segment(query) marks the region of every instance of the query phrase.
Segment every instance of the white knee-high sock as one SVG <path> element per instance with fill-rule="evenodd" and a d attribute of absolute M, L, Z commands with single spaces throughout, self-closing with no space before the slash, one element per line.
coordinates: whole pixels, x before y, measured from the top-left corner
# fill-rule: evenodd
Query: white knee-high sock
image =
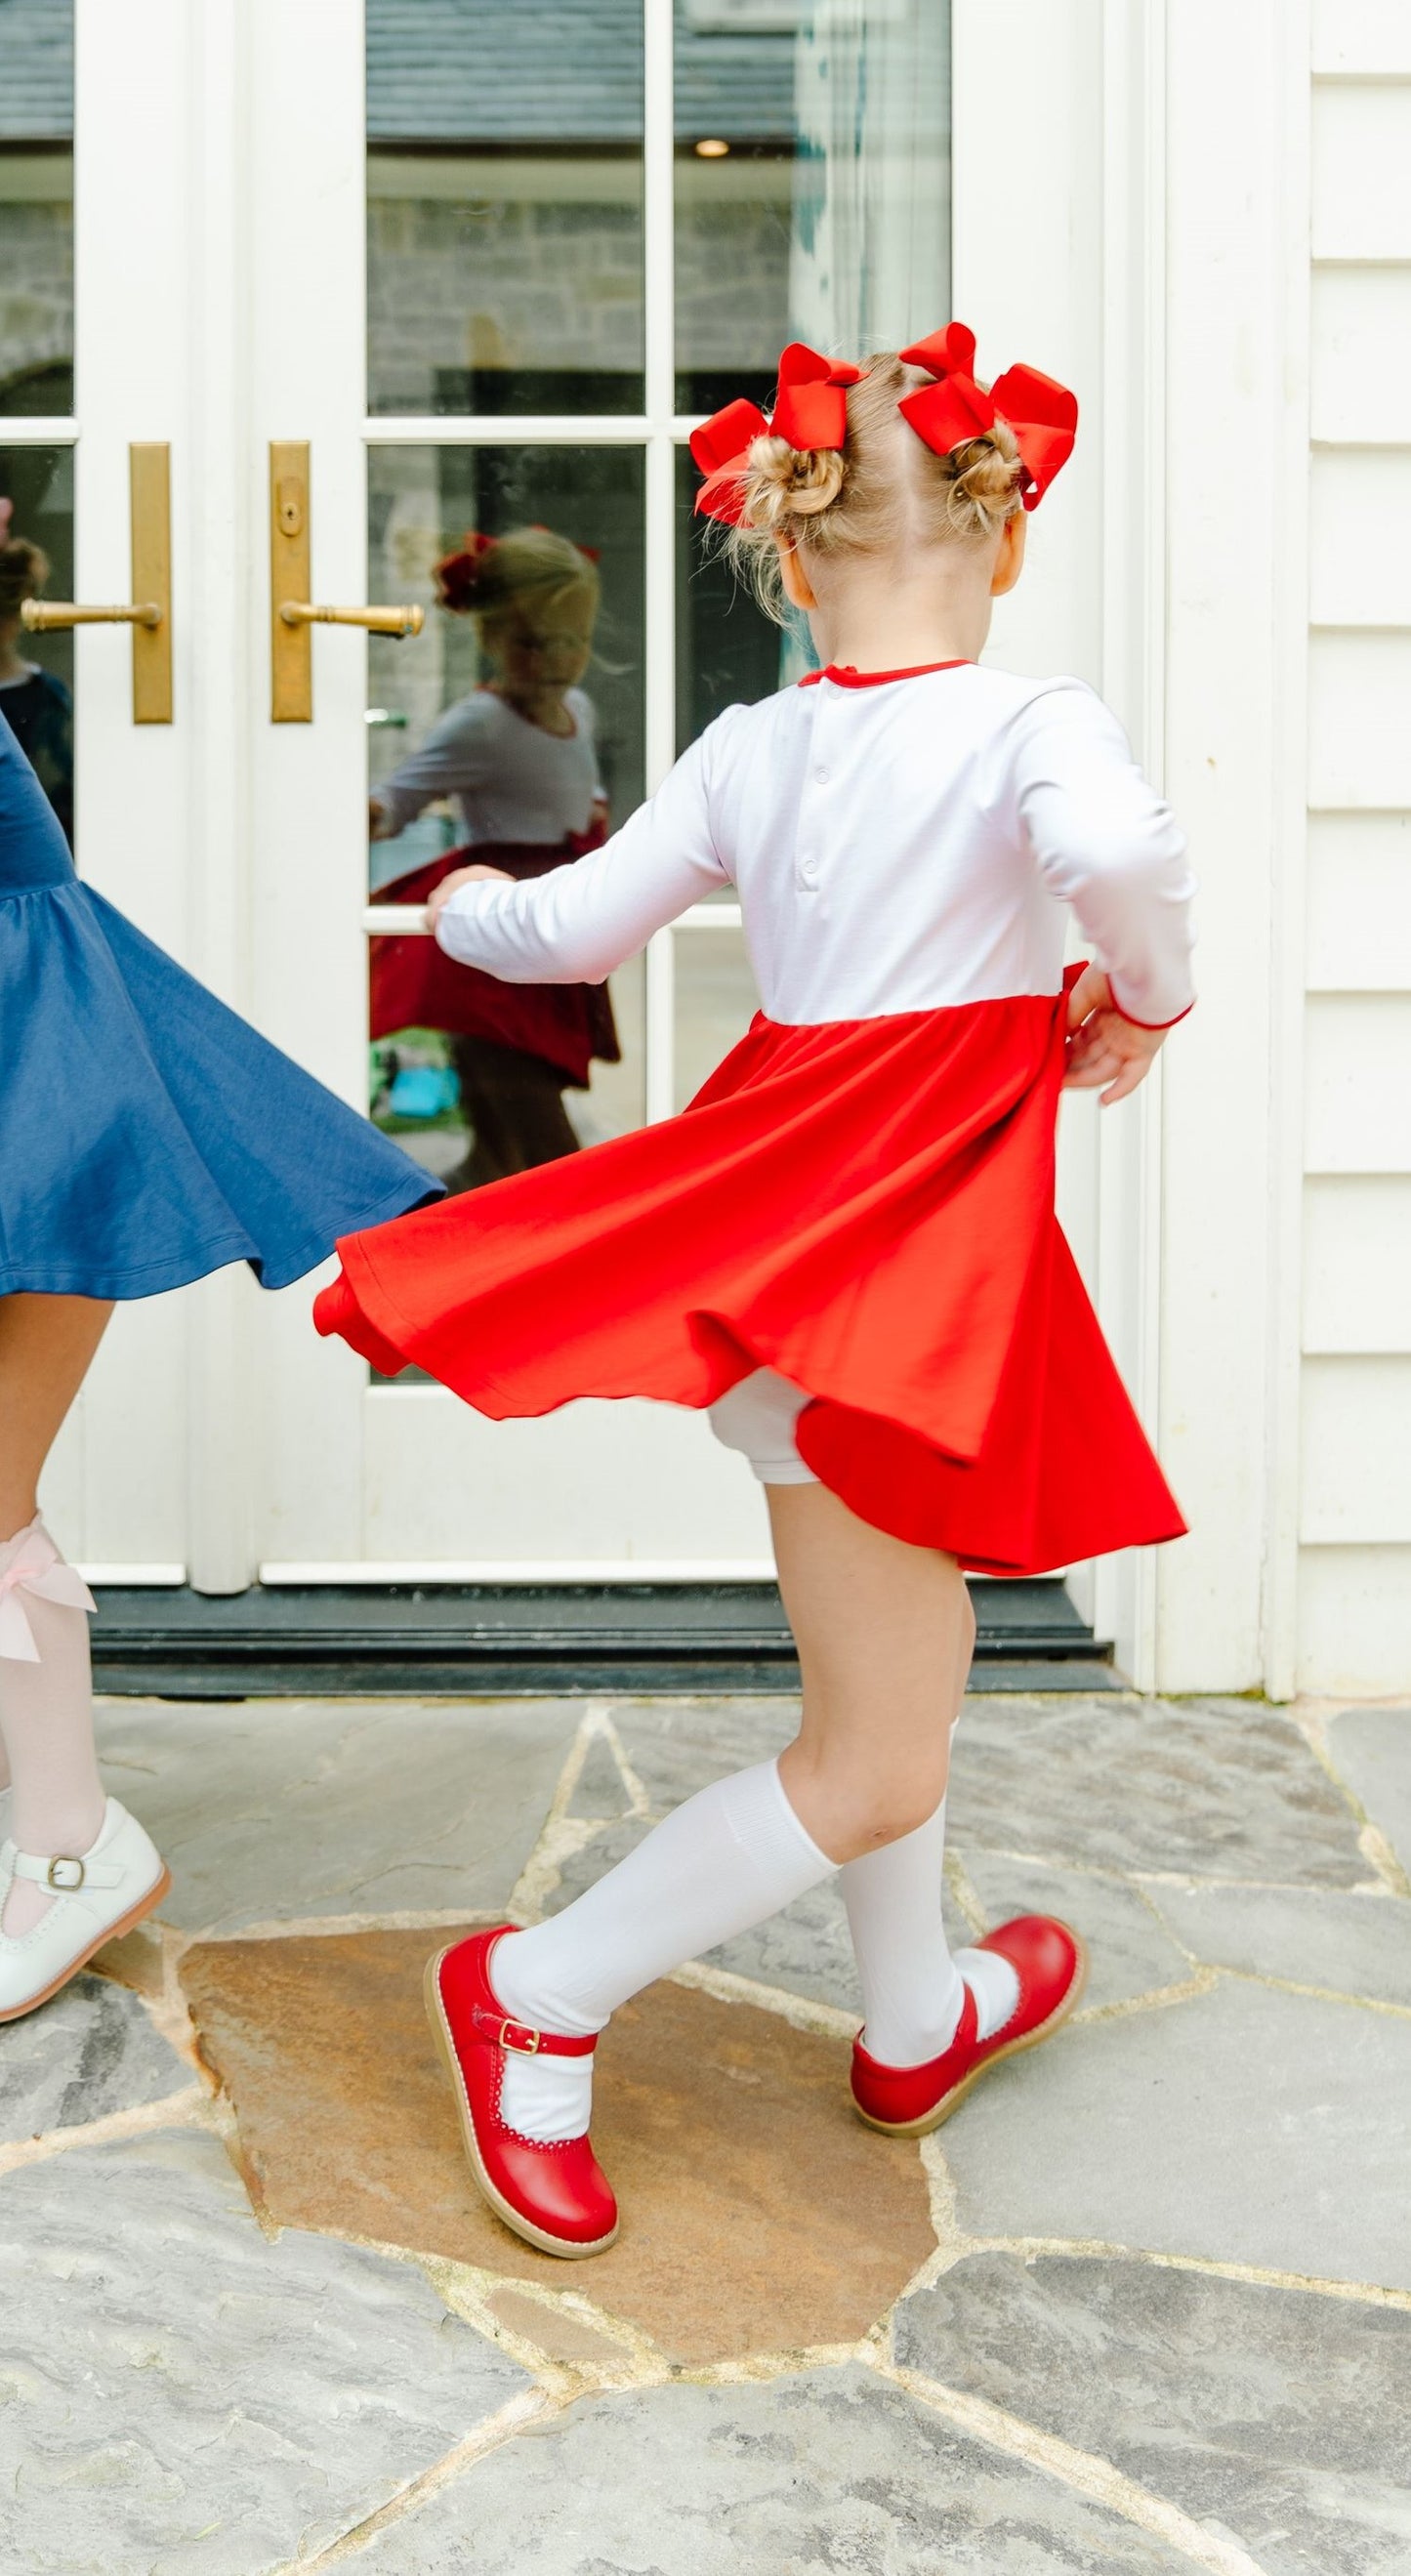
<path fill-rule="evenodd" d="M 18 1850 L 39 1856 L 88 1853 L 102 1828 L 106 1802 L 97 1766 L 92 1724 L 90 1654 L 86 1588 L 64 1561 L 38 1518 L 0 1545 L 0 1720 L 12 1785 L 8 1831 Z M 41 1918 L 54 1900 L 33 1882 L 17 1880 L 6 1898 L 0 1930 L 17 1937 Z"/>
<path fill-rule="evenodd" d="M 941 2054 L 953 2041 L 961 2016 L 964 1984 L 975 1994 L 980 2037 L 991 2037 L 1013 2013 L 1019 1998 L 1018 1979 L 1009 1963 L 992 1953 L 969 1949 L 951 1955 L 940 1912 L 946 1813 L 944 1798 L 932 1817 L 912 1833 L 847 1864 L 839 1874 L 864 1998 L 863 2043 L 871 2055 L 888 2065 L 913 2066 Z"/>
<path fill-rule="evenodd" d="M 511 2019 L 566 2035 L 583 2035 L 600 2030 L 616 2007 L 655 1979 L 775 1913 L 832 1873 L 834 1865 L 812 1841 L 789 1802 L 773 1760 L 714 1783 L 677 1808 L 621 1863 L 558 1916 L 501 1940 L 492 1955 L 491 1976 L 496 1995 Z M 582 2135 L 590 2120 L 592 2059 L 536 2058 L 509 2053 L 505 2062 L 504 2117 L 520 2133 L 543 2142 Z"/>

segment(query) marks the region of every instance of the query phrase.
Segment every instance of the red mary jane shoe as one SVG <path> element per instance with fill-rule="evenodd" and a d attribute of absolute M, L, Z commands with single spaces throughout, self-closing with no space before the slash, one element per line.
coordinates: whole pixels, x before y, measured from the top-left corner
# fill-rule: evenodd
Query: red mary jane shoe
<path fill-rule="evenodd" d="M 1032 1915 L 1012 1919 L 975 1946 L 1007 1958 L 1019 1976 L 1019 2002 L 1009 2020 L 986 2041 L 977 2037 L 977 2010 L 973 1994 L 966 1988 L 960 2024 L 949 2048 L 936 2058 L 911 2067 L 894 2068 L 873 2058 L 858 2039 L 854 2044 L 851 2082 L 856 2108 L 868 2125 L 890 2134 L 909 2136 L 931 2131 L 947 2119 L 984 2072 L 1004 2058 L 1040 2043 L 1070 2014 L 1082 1993 L 1087 1971 L 1086 1953 L 1080 1938 L 1058 1919 Z"/>
<path fill-rule="evenodd" d="M 423 1984 L 428 2015 L 457 2105 L 464 2144 L 473 2174 L 486 2201 L 509 2228 L 540 2250 L 569 2259 L 594 2255 L 611 2246 L 618 2229 L 617 2205 L 586 2136 L 555 2144 L 529 2140 L 507 2126 L 500 2113 L 505 2051 L 566 2056 L 591 2055 L 597 2041 L 536 2031 L 506 2018 L 490 1983 L 488 1965 L 495 1944 L 515 1927 L 503 1924 L 444 1949 L 429 1962 Z"/>

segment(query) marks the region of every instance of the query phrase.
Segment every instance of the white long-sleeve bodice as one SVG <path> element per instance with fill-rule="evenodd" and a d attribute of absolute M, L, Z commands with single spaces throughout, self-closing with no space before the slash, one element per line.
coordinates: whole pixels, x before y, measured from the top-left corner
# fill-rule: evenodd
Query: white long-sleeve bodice
<path fill-rule="evenodd" d="M 682 757 L 658 791 L 597 854 L 528 882 L 461 887 L 439 913 L 436 935 L 449 955 L 513 982 L 600 981 L 685 908 L 733 883 L 738 890 L 751 962 L 765 1013 L 777 1022 L 807 1026 L 1060 989 L 1066 906 L 1070 904 L 1123 1012 L 1148 1025 L 1168 1024 L 1190 1007 L 1190 875 L 1175 819 L 1138 770 L 1118 721 L 1083 682 L 1029 680 L 968 664 L 890 678 L 829 673 L 753 706 L 729 708 Z"/>

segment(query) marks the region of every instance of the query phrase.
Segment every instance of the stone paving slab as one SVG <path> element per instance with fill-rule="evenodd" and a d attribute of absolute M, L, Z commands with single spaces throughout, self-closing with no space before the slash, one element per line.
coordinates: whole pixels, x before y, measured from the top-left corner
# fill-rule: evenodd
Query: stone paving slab
<path fill-rule="evenodd" d="M 1304 1889 L 1216 1887 L 1173 1888 L 1154 1885 L 1146 1892 L 1178 1940 L 1201 1961 L 1247 1973 L 1411 2008 L 1411 1901 L 1384 1892 L 1339 1894 Z"/>
<path fill-rule="evenodd" d="M 420 2270 L 359 2249 L 293 2233 L 267 2243 L 219 2143 L 203 2133 L 167 2131 L 103 2149 L 78 2149 L 8 2177 L 0 2201 L 0 2563 L 27 2576 L 257 2576 L 324 2547 L 424 2471 L 529 2383 L 506 2354 L 447 2313 Z"/>
<path fill-rule="evenodd" d="M 1411 2233 L 1406 2220 L 1406 2107 L 1411 2098 L 1411 2020 L 1256 1986 L 1227 1983 L 1188 2001 L 1117 2020 L 1075 2025 L 1044 2047 L 995 2070 L 940 2135 L 957 2189 L 959 2224 L 968 2235 L 1066 2239 L 1241 2263 L 1309 2277 L 1411 2289 Z"/>
<path fill-rule="evenodd" d="M 1191 1975 L 1190 1963 L 1135 1887 L 1115 1877 L 1088 1874 L 974 1849 L 955 1853 L 982 1904 L 986 1930 L 1020 1913 L 1037 1912 L 1057 1915 L 1081 1935 L 1089 1952 L 1089 1975 L 1081 2009 L 1090 2010 L 1181 1983 Z M 976 1937 L 967 1929 L 957 1935 L 962 1942 Z"/>
<path fill-rule="evenodd" d="M 946 2385 L 982 2397 L 1085 2452 L 1098 2454 L 1193 2518 L 1233 2532 L 1267 2576 L 1400 2576 L 1411 2564 L 1411 2489 L 1405 2474 L 1404 2437 L 1411 2420 L 1411 2314 L 1395 2309 L 1122 2259 L 1021 2258 L 991 2253 L 963 2260 L 934 2287 L 904 2301 L 893 2324 L 896 2359 Z"/>
<path fill-rule="evenodd" d="M 975 1845 L 1116 1871 L 1348 1887 L 1368 1882 L 1373 1873 L 1359 1850 L 1357 1820 L 1292 1721 L 1259 1703 L 1159 1703 L 1116 1696 L 1088 1699 L 971 1699 L 956 1738 L 949 1816 L 949 1834 L 960 1851 Z"/>
<path fill-rule="evenodd" d="M 1411 1878 L 1411 1708 L 1385 1709 L 1362 1708 L 1345 1711 L 1328 1723 L 1327 1740 L 1334 1765 L 1362 1801 L 1369 1816 L 1389 1840 L 1404 1871 Z"/>
<path fill-rule="evenodd" d="M 0 2030 L 0 2141 L 8 2143 L 87 2123 L 173 2095 L 195 2081 L 191 2071 L 156 2029 L 138 1997 L 100 1977 L 84 1973 L 40 2010 Z"/>
<path fill-rule="evenodd" d="M 229 1932 L 257 1922 L 406 1911 L 498 1909 L 504 1905 L 539 1832 L 582 1711 L 572 1702 L 250 1701 L 209 1707 L 124 1700 L 99 1703 L 99 1741 L 109 1787 L 142 1819 L 172 1869 L 175 1888 L 162 1907 L 162 1920 L 189 1931 Z"/>
<path fill-rule="evenodd" d="M 454 2258 L 559 2291 L 568 2286 L 641 2329 L 672 2359 L 692 2364 L 857 2340 L 881 2317 L 934 2248 L 926 2180 L 915 2144 L 878 2137 L 855 2119 L 847 2092 L 847 2045 L 794 2029 L 772 2014 L 663 1982 L 616 2013 L 599 2049 L 593 2140 L 623 2204 L 622 2235 L 606 2254 L 570 2267 L 521 2243 L 488 2212 L 466 2169 L 453 2106 L 425 2021 L 420 1980 L 432 1944 L 424 1931 L 200 1944 L 185 1955 L 181 1974 L 206 2057 L 231 2094 L 254 2190 L 276 2221 L 375 2239 Z"/>
<path fill-rule="evenodd" d="M 375 2539 L 354 2563 L 372 2576 L 581 2576 L 823 2576 L 823 2571 L 858 2571 L 858 2576 L 1190 2576 L 1190 2558 L 1027 2465 L 964 2437 L 896 2386 L 855 2365 L 748 2386 L 655 2388 L 582 2403 L 556 2422 L 515 2439 Z"/>

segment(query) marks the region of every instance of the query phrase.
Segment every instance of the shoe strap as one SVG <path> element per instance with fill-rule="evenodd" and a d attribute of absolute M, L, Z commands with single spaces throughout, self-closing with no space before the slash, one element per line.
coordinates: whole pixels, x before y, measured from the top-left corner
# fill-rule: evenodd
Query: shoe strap
<path fill-rule="evenodd" d="M 593 2054 L 597 2043 L 597 2033 L 584 2037 L 569 2036 L 537 2030 L 474 2004 L 470 2012 L 471 2021 L 481 2035 L 502 2049 L 530 2055 L 577 2057 Z"/>
<path fill-rule="evenodd" d="M 72 1855 L 35 1856 L 15 1850 L 10 1864 L 13 1877 L 36 1883 L 53 1894 L 75 1893 L 86 1888 L 113 1888 L 119 1886 L 128 1873 L 117 1863 Z"/>

